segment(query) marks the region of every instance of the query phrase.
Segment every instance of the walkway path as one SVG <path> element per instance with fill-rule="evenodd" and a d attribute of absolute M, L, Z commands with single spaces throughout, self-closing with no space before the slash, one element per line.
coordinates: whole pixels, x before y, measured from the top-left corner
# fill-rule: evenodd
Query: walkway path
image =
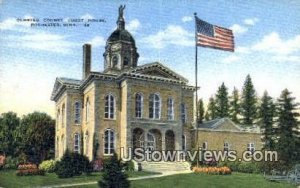
<path fill-rule="evenodd" d="M 191 171 L 185 171 L 181 172 L 175 171 L 170 171 L 168 172 L 164 172 L 160 174 L 150 175 L 137 177 L 131 178 L 128 179 L 131 181 L 146 179 L 157 178 L 167 176 L 178 174 L 184 174 L 193 172 Z M 41 188 L 55 188 L 68 187 L 90 185 L 97 184 L 97 182 L 95 181 L 91 182 L 80 183 L 68 184 L 53 185 L 49 186 L 44 186 Z"/>

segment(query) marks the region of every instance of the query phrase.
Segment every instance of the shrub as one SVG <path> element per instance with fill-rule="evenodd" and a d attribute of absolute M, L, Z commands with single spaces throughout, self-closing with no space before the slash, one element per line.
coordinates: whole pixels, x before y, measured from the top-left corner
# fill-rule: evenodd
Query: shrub
<path fill-rule="evenodd" d="M 127 176 L 123 170 L 124 166 L 121 161 L 121 159 L 120 161 L 115 153 L 112 157 L 104 161 L 104 171 L 102 179 L 99 181 L 98 182 L 99 187 L 106 188 L 128 188 L 130 187 L 130 183 Z"/>
<path fill-rule="evenodd" d="M 38 165 L 32 164 L 20 164 L 18 167 L 16 174 L 17 176 L 21 176 L 38 175 L 45 175 L 45 171 L 43 170 L 38 169 L 37 166 Z"/>
<path fill-rule="evenodd" d="M 3 167 L 5 169 L 17 169 L 18 164 L 18 160 L 15 158 L 13 158 L 9 156 L 9 157 L 6 158 L 5 163 Z"/>
<path fill-rule="evenodd" d="M 235 162 L 227 161 L 223 161 L 225 162 L 220 162 L 219 161 L 218 166 L 225 166 L 229 167 L 232 171 L 238 172 L 249 173 L 260 173 L 260 166 L 258 162 L 248 161 L 250 162 L 245 162 L 233 161 Z"/>
<path fill-rule="evenodd" d="M 130 161 L 125 162 L 124 167 L 125 170 L 128 171 L 134 171 L 135 170 L 134 167 L 134 163 L 132 160 Z"/>
<path fill-rule="evenodd" d="M 39 166 L 39 169 L 44 170 L 46 172 L 51 173 L 55 171 L 55 167 L 56 161 L 54 160 L 45 160 L 47 161 L 43 161 Z"/>
<path fill-rule="evenodd" d="M 224 175 L 231 174 L 231 172 L 230 168 L 229 168 L 225 166 L 223 167 L 194 167 L 193 170 L 195 173 L 200 173 L 214 175 Z"/>
<path fill-rule="evenodd" d="M 86 156 L 76 153 L 70 152 L 67 150 L 60 161 L 56 162 L 55 168 L 55 172 L 58 176 L 60 178 L 67 178 L 80 175 L 83 173 L 89 174 L 92 170 L 92 168 L 91 164 Z"/>

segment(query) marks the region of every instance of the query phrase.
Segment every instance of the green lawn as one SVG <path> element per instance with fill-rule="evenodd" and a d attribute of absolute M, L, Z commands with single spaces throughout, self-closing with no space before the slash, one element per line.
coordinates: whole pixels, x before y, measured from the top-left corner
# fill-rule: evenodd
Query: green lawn
<path fill-rule="evenodd" d="M 72 183 L 86 182 L 97 181 L 101 178 L 101 173 L 92 173 L 91 175 L 87 176 L 84 175 L 71 178 L 61 179 L 57 177 L 55 173 L 49 173 L 44 176 L 16 176 L 15 174 L 15 170 L 1 170 L 0 173 L 0 187 L 10 188 L 21 187 L 33 187 L 47 185 L 67 184 Z M 135 177 L 154 174 L 155 173 L 145 172 L 131 172 L 130 174 L 129 172 L 129 177 Z"/>
<path fill-rule="evenodd" d="M 264 179 L 263 176 L 257 174 L 253 174 L 235 173 L 231 175 L 201 175 L 191 173 L 193 174 L 186 174 L 176 175 L 159 178 L 144 180 L 131 181 L 131 187 L 134 188 L 295 188 L 295 186 L 285 183 L 271 182 Z M 97 188 L 97 185 L 79 186 L 85 188 Z"/>

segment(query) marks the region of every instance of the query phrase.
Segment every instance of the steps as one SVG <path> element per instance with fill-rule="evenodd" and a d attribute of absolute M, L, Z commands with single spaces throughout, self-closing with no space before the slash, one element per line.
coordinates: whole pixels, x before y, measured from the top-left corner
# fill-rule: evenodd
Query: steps
<path fill-rule="evenodd" d="M 144 161 L 140 163 L 141 165 L 142 171 L 159 172 L 163 173 L 168 172 L 190 172 L 190 163 L 186 162 L 148 162 Z"/>

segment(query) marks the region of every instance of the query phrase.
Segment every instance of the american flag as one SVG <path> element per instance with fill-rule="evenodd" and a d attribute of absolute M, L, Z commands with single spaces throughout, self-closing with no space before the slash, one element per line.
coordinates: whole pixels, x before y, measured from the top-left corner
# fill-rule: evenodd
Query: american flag
<path fill-rule="evenodd" d="M 234 50 L 234 38 L 232 30 L 217 26 L 213 25 L 202 20 L 197 17 L 196 18 L 197 39 L 197 46 L 200 46 L 212 48 L 233 52 Z"/>

